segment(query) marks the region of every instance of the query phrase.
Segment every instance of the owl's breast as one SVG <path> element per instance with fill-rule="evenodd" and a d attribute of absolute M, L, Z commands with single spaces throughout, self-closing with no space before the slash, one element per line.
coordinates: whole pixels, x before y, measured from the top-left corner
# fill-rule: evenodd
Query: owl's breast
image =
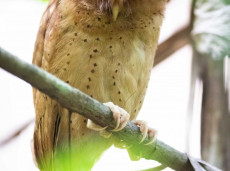
<path fill-rule="evenodd" d="M 56 49 L 52 58 L 49 62 L 49 71 L 63 80 L 101 102 L 106 102 L 111 101 L 115 104 L 118 105 L 126 110 L 131 114 L 131 119 L 135 118 L 139 111 L 142 105 L 147 87 L 156 49 L 156 44 L 150 44 L 154 41 L 145 41 L 142 34 L 148 33 L 148 30 L 144 32 L 142 31 L 137 31 L 122 29 L 117 31 L 110 27 L 104 32 L 90 32 L 85 30 L 78 26 L 72 26 L 65 30 L 65 34 L 61 37 L 59 42 L 55 45 Z M 86 29 L 93 29 L 93 25 L 85 25 Z"/>

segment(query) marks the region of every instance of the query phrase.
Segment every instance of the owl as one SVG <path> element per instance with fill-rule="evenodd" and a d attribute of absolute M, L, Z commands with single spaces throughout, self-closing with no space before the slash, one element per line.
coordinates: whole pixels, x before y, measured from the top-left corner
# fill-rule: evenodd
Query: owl
<path fill-rule="evenodd" d="M 42 17 L 40 27 L 38 33 L 33 56 L 33 63 L 69 84 L 110 107 L 117 125 L 114 131 L 119 131 L 124 127 L 128 120 L 135 120 L 142 106 L 148 84 L 153 63 L 167 0 L 51 0 Z M 86 118 L 63 107 L 59 103 L 37 90 L 33 88 L 33 96 L 36 115 L 33 142 L 33 149 L 36 162 L 40 170 L 90 170 L 105 150 L 109 148 L 114 142 L 114 138 L 106 138 L 100 135 L 104 129 L 102 128 L 97 131 L 97 126 Z M 147 128 L 145 122 L 134 121 L 140 128 L 143 133 L 143 139 L 149 132 L 153 138 L 155 133 Z"/>

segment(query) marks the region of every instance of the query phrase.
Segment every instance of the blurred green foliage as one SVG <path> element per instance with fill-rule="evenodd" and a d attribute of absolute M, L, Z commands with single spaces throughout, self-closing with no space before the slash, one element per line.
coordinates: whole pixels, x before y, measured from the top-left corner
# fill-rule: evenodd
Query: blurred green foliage
<path fill-rule="evenodd" d="M 200 53 L 209 55 L 210 56 L 214 59 L 224 59 L 225 56 L 230 56 L 230 20 L 230 0 L 197 0 L 195 11 L 195 20 L 194 24 L 193 37 L 195 41 L 195 45 L 197 49 Z"/>
<path fill-rule="evenodd" d="M 224 2 L 226 4 L 230 4 L 230 0 L 222 0 L 222 2 Z"/>

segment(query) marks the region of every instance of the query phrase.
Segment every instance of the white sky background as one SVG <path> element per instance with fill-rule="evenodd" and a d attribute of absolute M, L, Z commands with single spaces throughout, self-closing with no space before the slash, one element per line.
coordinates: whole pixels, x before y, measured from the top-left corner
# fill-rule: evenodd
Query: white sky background
<path fill-rule="evenodd" d="M 150 126 L 155 128 L 159 131 L 158 138 L 162 141 L 179 150 L 185 153 L 186 131 L 186 118 L 190 79 L 191 51 L 190 47 L 187 46 L 153 69 L 149 86 L 143 107 L 137 119 L 146 120 Z M 46 6 L 46 4 L 38 0 L 0 0 L 0 46 L 26 61 L 31 63 L 34 44 L 41 16 Z M 30 85 L 11 75 L 0 69 L 0 141 L 7 137 L 26 122 L 34 118 L 34 113 L 32 97 L 32 90 Z M 31 124 L 22 134 L 10 143 L 3 147 L 0 147 L 0 170 L 7 171 L 26 171 L 37 170 L 33 163 L 30 148 L 30 143 L 33 133 L 33 124 Z M 125 150 L 116 149 L 113 147 L 103 154 L 98 163 L 94 167 L 93 171 L 113 170 L 130 171 L 145 169 L 158 165 L 156 161 L 147 161 L 143 159 L 137 162 L 130 161 L 128 154 Z M 161 34 L 161 41 L 170 35 L 176 30 L 188 22 L 189 14 L 189 0 L 174 0 L 169 3 L 164 22 Z M 199 157 L 199 115 L 196 119 L 192 140 L 191 153 L 194 157 Z"/>

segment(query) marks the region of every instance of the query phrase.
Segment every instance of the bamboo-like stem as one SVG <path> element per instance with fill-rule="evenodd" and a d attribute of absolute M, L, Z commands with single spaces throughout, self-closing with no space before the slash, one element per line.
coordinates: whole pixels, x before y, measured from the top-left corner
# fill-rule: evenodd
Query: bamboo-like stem
<path fill-rule="evenodd" d="M 78 90 L 78 89 L 72 87 L 63 81 L 59 79 L 47 72 L 41 69 L 36 66 L 24 62 L 8 52 L 0 48 L 0 67 L 4 69 L 14 75 L 22 79 L 49 96 L 59 102 L 62 106 L 67 108 L 74 112 L 76 112 L 92 120 L 97 124 L 103 126 L 108 126 L 108 130 L 115 128 L 115 123 L 113 119 L 112 113 L 109 108 L 103 105 L 103 104 Z M 183 170 L 190 171 L 194 170 L 190 163 L 188 158 L 186 154 L 180 152 L 160 141 L 161 140 L 157 140 L 152 144 L 147 146 L 143 144 L 148 143 L 149 139 L 148 137 L 142 144 L 138 144 L 142 138 L 142 134 L 137 126 L 131 122 L 128 122 L 125 128 L 119 132 L 112 133 L 129 144 L 135 145 L 140 153 L 141 152 L 143 158 L 155 160 L 173 169 L 178 170 Z"/>
<path fill-rule="evenodd" d="M 175 33 L 170 37 L 159 45 L 157 51 L 156 50 L 156 55 L 154 63 L 154 67 L 155 66 L 159 64 L 169 57 L 175 52 L 179 50 L 181 48 L 190 43 L 190 37 L 191 27 L 192 26 L 188 25 L 187 26 L 183 28 Z"/>
<path fill-rule="evenodd" d="M 0 141 L 0 147 L 1 147 L 8 144 L 10 142 L 12 142 L 10 141 L 20 135 L 20 133 L 30 126 L 32 122 L 33 124 L 34 120 L 35 119 L 32 119 L 30 120 L 25 123 L 12 134 L 8 137 L 2 141 Z"/>

